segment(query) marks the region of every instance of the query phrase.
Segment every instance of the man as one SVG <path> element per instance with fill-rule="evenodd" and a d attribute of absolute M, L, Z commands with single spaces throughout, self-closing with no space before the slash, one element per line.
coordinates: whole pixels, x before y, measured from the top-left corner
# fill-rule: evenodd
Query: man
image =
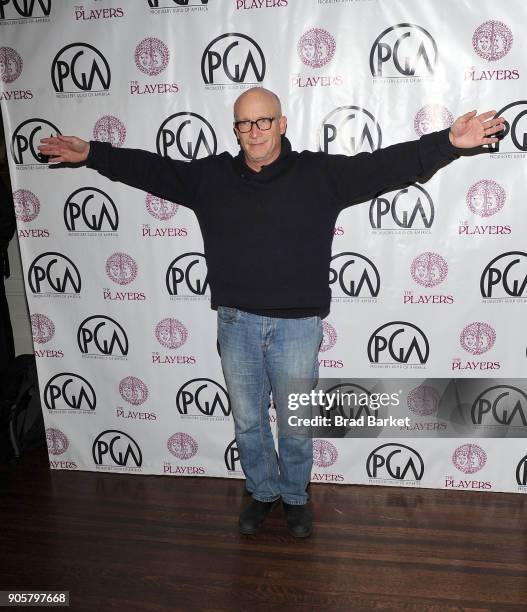
<path fill-rule="evenodd" d="M 295 153 L 285 135 L 287 123 L 276 94 L 262 88 L 252 88 L 241 94 L 234 104 L 234 132 L 242 149 L 236 158 L 227 153 L 185 163 L 144 151 L 112 148 L 109 144 L 63 136 L 43 139 L 40 151 L 54 162 L 85 163 L 106 176 L 194 209 L 202 230 L 211 291 L 211 306 L 218 310 L 218 336 L 223 370 L 233 410 L 236 438 L 247 489 L 254 497 L 239 519 L 241 533 L 256 533 L 276 501 L 282 498 L 291 535 L 298 537 L 310 536 L 313 516 L 306 503 L 312 463 L 312 443 L 307 436 L 285 434 L 288 394 L 309 391 L 316 383 L 318 375 L 318 351 L 322 336 L 321 319 L 329 313 L 331 293 L 328 284 L 333 228 L 342 208 L 365 200 L 386 189 L 411 182 L 458 156 L 457 148 L 472 148 L 498 141 L 493 135 L 503 128 L 502 118 L 492 119 L 494 110 L 477 116 L 475 110 L 457 119 L 450 130 L 427 135 L 415 141 L 352 157 L 309 152 Z M 270 390 L 277 410 L 279 438 L 277 460 L 267 414 Z"/>

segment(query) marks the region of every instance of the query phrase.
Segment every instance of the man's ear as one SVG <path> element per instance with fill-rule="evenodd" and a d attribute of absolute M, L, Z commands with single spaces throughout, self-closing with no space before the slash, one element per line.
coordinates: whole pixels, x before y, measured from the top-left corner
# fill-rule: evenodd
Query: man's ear
<path fill-rule="evenodd" d="M 279 118 L 280 134 L 284 135 L 286 133 L 287 127 L 287 117 L 283 116 Z"/>
<path fill-rule="evenodd" d="M 240 140 L 237 132 L 235 128 L 233 126 L 233 131 L 235 135 L 238 145 L 240 145 Z"/>

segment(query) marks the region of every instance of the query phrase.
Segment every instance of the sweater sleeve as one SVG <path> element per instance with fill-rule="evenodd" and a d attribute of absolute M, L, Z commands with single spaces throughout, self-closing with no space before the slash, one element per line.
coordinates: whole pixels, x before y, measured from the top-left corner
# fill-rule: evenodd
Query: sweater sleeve
<path fill-rule="evenodd" d="M 9 243 L 14 234 L 16 228 L 16 224 L 14 206 L 12 194 L 1 178 L 0 179 L 0 249 L 7 249 Z"/>
<path fill-rule="evenodd" d="M 140 149 L 118 148 L 113 147 L 108 143 L 90 141 L 90 150 L 86 163 L 87 167 L 94 169 L 107 178 L 127 184 L 167 200 L 192 208 L 200 181 L 205 159 L 188 162 L 179 161 Z"/>
<path fill-rule="evenodd" d="M 361 153 L 351 157 L 342 155 L 327 155 L 327 167 L 338 210 L 374 197 L 384 191 L 411 183 L 422 177 L 428 176 L 442 165 L 459 157 L 459 150 L 451 144 L 448 136 L 449 129 L 422 136 L 419 140 L 405 142 L 377 150 L 372 153 Z"/>

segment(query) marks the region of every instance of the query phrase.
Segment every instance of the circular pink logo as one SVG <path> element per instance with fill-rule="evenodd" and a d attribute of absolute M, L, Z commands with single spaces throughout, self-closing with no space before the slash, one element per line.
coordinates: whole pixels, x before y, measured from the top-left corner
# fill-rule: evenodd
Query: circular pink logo
<path fill-rule="evenodd" d="M 42 314 L 34 314 L 30 316 L 33 341 L 38 344 L 45 344 L 53 338 L 55 331 L 55 326 L 52 320 Z"/>
<path fill-rule="evenodd" d="M 145 383 L 141 380 L 133 376 L 128 376 L 119 382 L 119 391 L 122 398 L 127 402 L 135 406 L 143 404 L 148 399 L 148 389 Z"/>
<path fill-rule="evenodd" d="M 468 352 L 474 355 L 479 355 L 484 353 L 491 349 L 495 343 L 496 335 L 495 330 L 488 324 L 484 322 L 473 322 L 465 327 L 460 334 L 460 342 L 462 347 Z"/>
<path fill-rule="evenodd" d="M 11 83 L 17 79 L 21 74 L 23 66 L 23 60 L 16 50 L 10 47 L 0 47 L 0 80 L 5 83 Z"/>
<path fill-rule="evenodd" d="M 297 49 L 300 59 L 306 65 L 315 68 L 319 68 L 330 62 L 334 55 L 336 47 L 335 39 L 328 31 L 320 28 L 313 28 L 304 33 L 297 44 Z"/>
<path fill-rule="evenodd" d="M 49 428 L 46 431 L 46 440 L 49 454 L 54 455 L 59 455 L 64 453 L 68 449 L 69 443 L 67 438 L 64 433 L 57 429 Z"/>
<path fill-rule="evenodd" d="M 407 404 L 410 411 L 420 416 L 427 416 L 436 412 L 438 408 L 440 400 L 440 393 L 434 388 L 427 385 L 420 385 L 409 392 L 407 399 Z"/>
<path fill-rule="evenodd" d="M 178 349 L 187 341 L 188 333 L 184 325 L 176 319 L 170 318 L 166 318 L 158 323 L 155 330 L 156 337 L 160 344 L 165 347 L 171 349 Z"/>
<path fill-rule="evenodd" d="M 322 321 L 323 331 L 323 338 L 321 344 L 319 348 L 319 352 L 323 352 L 327 351 L 331 349 L 335 346 L 337 339 L 337 333 L 334 327 L 326 321 Z"/>
<path fill-rule="evenodd" d="M 336 461 L 338 457 L 338 453 L 337 449 L 333 444 L 326 440 L 318 439 L 313 439 L 313 463 L 318 467 L 324 468 L 333 465 Z"/>
<path fill-rule="evenodd" d="M 477 472 L 485 466 L 487 460 L 487 456 L 484 450 L 476 444 L 464 444 L 456 449 L 452 457 L 452 461 L 455 467 L 466 474 L 471 474 Z"/>
<path fill-rule="evenodd" d="M 506 193 L 503 187 L 493 180 L 488 180 L 484 179 L 477 182 L 470 187 L 467 193 L 466 200 L 469 209 L 474 213 L 482 217 L 489 217 L 493 215 L 503 208 L 506 200 Z"/>
<path fill-rule="evenodd" d="M 167 447 L 170 453 L 179 459 L 184 460 L 190 459 L 192 457 L 198 452 L 198 443 L 189 435 L 180 431 L 170 437 L 167 443 Z"/>
<path fill-rule="evenodd" d="M 137 275 L 138 268 L 134 259 L 127 254 L 118 252 L 109 257 L 106 263 L 106 273 L 111 280 L 120 285 L 127 285 L 134 281 Z"/>
<path fill-rule="evenodd" d="M 40 209 L 40 204 L 39 200 L 35 194 L 28 190 L 20 189 L 13 192 L 13 196 L 15 215 L 18 220 L 24 222 L 29 222 L 34 220 L 38 216 Z"/>
<path fill-rule="evenodd" d="M 178 204 L 160 198 L 151 194 L 147 194 L 146 199 L 146 207 L 149 214 L 156 219 L 163 221 L 168 220 L 174 216 L 179 208 Z"/>
<path fill-rule="evenodd" d="M 431 132 L 441 130 L 451 126 L 454 121 L 453 115 L 451 113 L 445 106 L 437 104 L 432 104 L 424 107 L 419 110 L 414 120 L 414 128 L 418 136 L 422 136 Z"/>
<path fill-rule="evenodd" d="M 106 115 L 98 119 L 94 127 L 93 134 L 94 140 L 101 142 L 107 142 L 116 147 L 121 147 L 125 141 L 126 135 L 126 129 L 121 121 L 116 116 Z"/>
<path fill-rule="evenodd" d="M 472 38 L 472 43 L 474 51 L 481 57 L 489 61 L 496 61 L 502 58 L 510 51 L 513 41 L 513 36 L 511 31 L 503 22 L 491 20 L 480 25 L 475 31 Z"/>
<path fill-rule="evenodd" d="M 414 259 L 411 265 L 411 275 L 415 282 L 425 287 L 433 287 L 444 281 L 448 272 L 448 265 L 444 258 L 439 254 L 431 252 L 424 252 Z"/>
<path fill-rule="evenodd" d="M 152 37 L 148 37 L 141 41 L 137 46 L 135 50 L 135 62 L 138 69 L 144 73 L 153 76 L 158 75 L 167 67 L 170 54 L 167 46 L 161 40 Z"/>

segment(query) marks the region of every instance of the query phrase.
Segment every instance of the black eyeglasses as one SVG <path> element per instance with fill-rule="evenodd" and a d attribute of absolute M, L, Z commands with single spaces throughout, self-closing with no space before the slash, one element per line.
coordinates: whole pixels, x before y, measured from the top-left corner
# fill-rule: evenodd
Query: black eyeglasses
<path fill-rule="evenodd" d="M 277 118 L 271 117 L 263 117 L 253 121 L 251 120 L 244 120 L 235 122 L 234 124 L 237 130 L 241 133 L 247 133 L 251 131 L 253 124 L 256 125 L 259 130 L 264 131 L 271 129 L 272 122 Z"/>

